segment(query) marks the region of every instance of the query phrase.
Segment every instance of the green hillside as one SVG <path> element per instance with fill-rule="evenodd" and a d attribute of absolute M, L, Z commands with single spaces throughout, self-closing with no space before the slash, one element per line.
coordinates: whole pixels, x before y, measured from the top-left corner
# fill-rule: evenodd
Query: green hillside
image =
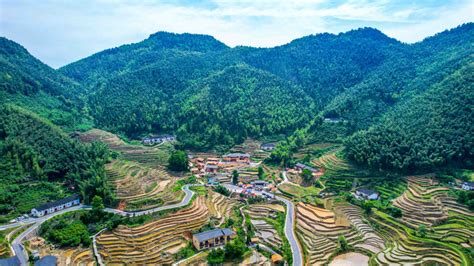
<path fill-rule="evenodd" d="M 22 108 L 10 105 L 3 105 L 0 110 L 0 214 L 5 217 L 13 217 L 19 213 L 26 212 L 40 203 L 61 198 L 70 193 L 82 193 L 86 200 L 89 196 L 94 194 L 92 190 L 96 191 L 107 199 L 111 199 L 110 194 L 105 184 L 99 181 L 104 174 L 103 164 L 109 158 L 107 147 L 98 144 L 86 145 L 72 139 L 58 127 L 46 120 Z"/>
<path fill-rule="evenodd" d="M 36 113 L 60 126 L 70 129 L 77 128 L 86 127 L 91 124 L 90 119 L 85 116 L 82 110 L 84 107 L 84 101 L 80 98 L 81 86 L 44 64 L 34 57 L 24 48 L 20 45 L 5 38 L 0 38 L 0 104 L 4 104 L 9 103 L 21 106 Z"/>
<path fill-rule="evenodd" d="M 401 170 L 424 170 L 429 171 L 436 167 L 451 164 L 468 166 L 473 167 L 474 149 L 473 143 L 474 121 L 473 111 L 474 107 L 474 61 L 470 64 L 453 73 L 442 81 L 432 86 L 425 92 L 399 105 L 384 117 L 382 123 L 373 127 L 366 131 L 359 132 L 352 136 L 346 143 L 348 156 L 357 162 L 366 164 L 371 167 L 384 169 Z"/>
<path fill-rule="evenodd" d="M 399 104 L 425 91 L 467 62 L 472 51 L 473 24 L 465 24 L 454 29 L 440 33 L 421 42 L 409 45 L 388 37 L 376 29 L 365 28 L 338 34 L 321 34 L 304 37 L 274 48 L 228 47 L 210 36 L 159 32 L 141 42 L 106 50 L 61 68 L 60 72 L 84 85 L 83 95 L 88 101 L 92 115 L 98 126 L 134 138 L 150 133 L 163 132 L 175 132 L 185 145 L 200 148 L 238 143 L 247 136 L 257 137 L 289 132 L 309 124 L 307 135 L 317 134 L 316 139 L 327 140 L 344 137 L 377 123 L 384 114 Z M 322 116 L 345 120 L 345 125 L 327 127 L 321 120 Z M 238 95 L 226 94 L 234 89 Z M 255 106 L 263 108 L 263 112 L 256 111 Z M 255 101 L 257 94 L 262 100 Z"/>

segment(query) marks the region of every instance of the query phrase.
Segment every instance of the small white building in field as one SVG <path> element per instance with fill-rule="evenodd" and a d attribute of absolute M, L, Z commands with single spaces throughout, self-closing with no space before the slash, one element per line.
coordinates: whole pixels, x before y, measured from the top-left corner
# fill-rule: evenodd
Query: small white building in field
<path fill-rule="evenodd" d="M 379 197 L 379 193 L 373 190 L 364 188 L 360 188 L 356 190 L 356 195 L 365 199 L 370 200 L 377 200 Z"/>
<path fill-rule="evenodd" d="M 41 217 L 45 215 L 49 214 L 80 204 L 80 196 L 75 194 L 71 196 L 54 202 L 50 202 L 42 205 L 31 210 L 31 215 L 35 217 Z"/>
<path fill-rule="evenodd" d="M 467 190 L 469 191 L 474 190 L 474 182 L 463 182 L 461 186 L 462 189 Z"/>
<path fill-rule="evenodd" d="M 149 145 L 159 143 L 168 142 L 176 140 L 176 139 L 174 136 L 170 135 L 162 135 L 158 136 L 151 136 L 143 138 L 142 143 L 145 144 Z"/>

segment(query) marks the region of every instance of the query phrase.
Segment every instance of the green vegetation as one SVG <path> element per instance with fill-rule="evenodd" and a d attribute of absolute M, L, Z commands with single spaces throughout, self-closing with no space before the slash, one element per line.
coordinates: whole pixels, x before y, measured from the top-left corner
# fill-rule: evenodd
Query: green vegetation
<path fill-rule="evenodd" d="M 132 137 L 137 137 L 147 133 L 166 131 L 174 131 L 184 147 L 208 148 L 220 145 L 230 146 L 243 141 L 247 137 L 273 136 L 280 133 L 287 134 L 299 129 L 295 135 L 302 134 L 304 140 L 341 142 L 346 136 L 377 123 L 384 114 L 416 96 L 423 94 L 427 87 L 438 83 L 468 61 L 472 50 L 472 22 L 439 34 L 414 45 L 408 45 L 392 39 L 375 29 L 365 28 L 338 34 L 322 34 L 300 38 L 286 45 L 269 49 L 244 47 L 230 48 L 209 36 L 158 32 L 141 42 L 104 51 L 59 69 L 61 73 L 82 84 L 92 115 L 99 126 Z M 287 163 L 295 149 L 302 148 L 299 137 L 294 137 L 282 142 L 273 154 L 273 159 Z"/>
<path fill-rule="evenodd" d="M 469 191 L 460 190 L 453 192 L 455 193 L 457 202 L 461 203 L 462 204 L 467 205 L 470 210 L 474 211 L 474 191 Z"/>
<path fill-rule="evenodd" d="M 237 170 L 233 170 L 232 173 L 232 183 L 235 185 L 239 184 L 238 183 L 239 174 Z"/>
<path fill-rule="evenodd" d="M 216 192 L 221 194 L 225 196 L 229 196 L 231 192 L 225 187 L 221 185 L 219 185 L 215 187 L 215 190 Z"/>
<path fill-rule="evenodd" d="M 181 178 L 183 179 L 178 180 L 173 188 L 173 192 L 176 192 L 181 190 L 184 185 L 189 184 L 193 184 L 197 183 L 197 179 L 196 176 L 193 175 L 186 178 Z"/>
<path fill-rule="evenodd" d="M 442 81 L 431 86 L 427 91 L 396 107 L 393 111 L 388 113 L 381 124 L 356 134 L 347 141 L 347 152 L 350 158 L 360 163 L 364 163 L 371 167 L 402 171 L 413 170 L 427 170 L 437 167 L 460 164 L 473 166 L 470 142 L 474 119 L 472 115 L 474 95 L 474 89 L 472 85 L 474 65 L 470 64 L 452 74 Z"/>
<path fill-rule="evenodd" d="M 170 170 L 177 171 L 188 171 L 189 169 L 189 161 L 187 155 L 185 151 L 183 151 L 177 150 L 173 152 L 169 158 L 168 163 L 168 167 Z"/>
<path fill-rule="evenodd" d="M 1 36 L 0 41 L 0 104 L 14 104 L 26 109 L 34 112 L 42 117 L 51 121 L 57 125 L 69 129 L 85 129 L 91 126 L 90 118 L 82 113 L 84 103 L 79 97 L 80 86 L 32 56 L 27 50 L 20 45 Z"/>
<path fill-rule="evenodd" d="M 20 107 L 5 105 L 0 108 L 0 197 L 0 213 L 4 220 L 13 218 L 20 213 L 29 212 L 32 208 L 45 202 L 59 199 L 75 192 L 80 192 L 86 204 L 95 195 L 100 195 L 107 204 L 113 204 L 114 200 L 110 189 L 106 183 L 103 165 L 110 157 L 108 148 L 103 144 L 93 143 L 85 145 L 69 137 L 59 128 L 53 125 L 48 121 Z"/>
<path fill-rule="evenodd" d="M 75 221 L 71 223 L 67 224 L 63 221 L 53 226 L 55 227 L 50 228 L 50 231 L 47 236 L 48 240 L 62 247 L 73 247 L 77 246 L 81 244 L 86 247 L 90 245 L 91 243 L 90 237 L 86 227 L 83 223 L 79 221 Z"/>
<path fill-rule="evenodd" d="M 313 180 L 313 176 L 311 171 L 307 169 L 303 169 L 301 175 L 302 178 L 305 183 L 308 183 L 312 181 Z"/>
<path fill-rule="evenodd" d="M 124 218 L 117 215 L 102 212 L 103 204 L 100 198 L 95 198 L 93 209 L 92 211 L 79 211 L 63 214 L 55 217 L 43 223 L 40 228 L 39 234 L 52 243 L 61 247 L 76 247 L 80 245 L 87 247 L 92 243 L 90 237 L 94 234 L 105 228 L 113 229 L 121 223 Z"/>
<path fill-rule="evenodd" d="M 191 242 L 185 247 L 180 249 L 175 255 L 176 262 L 190 257 L 196 254 L 196 251 L 194 247 Z"/>
<path fill-rule="evenodd" d="M 280 250 L 285 260 L 291 265 L 292 263 L 292 253 L 290 245 L 286 236 L 284 232 L 285 218 L 285 213 L 283 212 L 278 212 L 277 215 L 276 219 L 274 219 L 266 218 L 265 221 L 274 227 L 277 232 L 281 238 L 283 242 L 283 244 L 280 248 Z"/>

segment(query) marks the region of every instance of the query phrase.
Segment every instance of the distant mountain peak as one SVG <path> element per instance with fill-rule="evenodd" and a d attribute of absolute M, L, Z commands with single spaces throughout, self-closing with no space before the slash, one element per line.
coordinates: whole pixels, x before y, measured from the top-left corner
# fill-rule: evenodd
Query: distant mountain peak
<path fill-rule="evenodd" d="M 379 30 L 375 28 L 369 27 L 364 27 L 362 28 L 355 29 L 344 33 L 340 33 L 339 35 L 344 35 L 358 37 L 367 37 L 381 39 L 392 39 Z"/>
<path fill-rule="evenodd" d="M 180 34 L 167 32 L 163 31 L 160 31 L 150 35 L 151 36 L 142 42 L 147 45 L 151 44 L 158 47 L 168 49 L 174 49 L 194 51 L 201 51 L 203 52 L 215 50 L 220 50 L 228 48 L 228 46 L 209 35 L 199 34 L 184 33 Z"/>

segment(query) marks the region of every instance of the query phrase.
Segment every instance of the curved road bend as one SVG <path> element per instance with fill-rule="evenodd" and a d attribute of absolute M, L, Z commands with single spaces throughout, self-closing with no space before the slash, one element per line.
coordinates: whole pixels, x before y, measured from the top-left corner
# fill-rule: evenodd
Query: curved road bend
<path fill-rule="evenodd" d="M 44 222 L 58 215 L 63 214 L 69 212 L 80 210 L 88 210 L 92 207 L 85 205 L 79 205 L 74 207 L 68 208 L 49 215 L 38 218 L 31 219 L 26 223 L 33 224 L 32 226 L 23 232 L 17 237 L 13 240 L 11 245 L 14 252 L 20 261 L 21 265 L 24 266 L 30 265 L 28 263 L 28 257 L 22 243 L 25 237 L 35 230 Z M 161 211 L 166 210 L 183 207 L 189 204 L 195 192 L 189 189 L 190 186 L 197 186 L 195 185 L 186 185 L 181 188 L 185 192 L 185 196 L 180 203 L 164 206 L 163 206 L 148 210 L 135 212 L 128 212 L 115 209 L 108 208 L 104 209 L 104 211 L 125 216 L 139 216 L 147 214 L 150 214 Z M 16 226 L 25 225 L 25 223 L 12 223 L 4 226 L 0 226 L 0 230 L 4 230 Z"/>
<path fill-rule="evenodd" d="M 293 257 L 293 266 L 302 266 L 303 264 L 302 251 L 296 236 L 295 229 L 294 231 L 296 221 L 295 220 L 295 215 L 294 206 L 293 202 L 284 198 L 273 195 L 276 199 L 285 203 L 287 209 L 284 228 L 285 232 L 285 236 L 286 236 L 290 244 Z M 231 191 L 238 193 L 240 193 L 243 189 L 237 186 L 230 184 L 225 184 L 224 186 Z M 283 175 L 286 182 L 289 182 L 286 176 L 286 172 L 283 172 Z M 262 196 L 262 191 L 253 191 L 258 195 Z M 279 184 L 286 183 L 283 182 Z"/>

